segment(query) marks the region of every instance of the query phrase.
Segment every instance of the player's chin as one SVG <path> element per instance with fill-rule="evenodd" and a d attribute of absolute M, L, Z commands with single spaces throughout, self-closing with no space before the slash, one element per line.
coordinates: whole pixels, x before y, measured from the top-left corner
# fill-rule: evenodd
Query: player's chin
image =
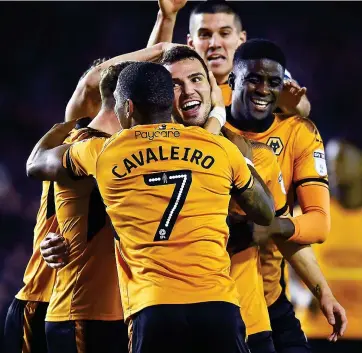
<path fill-rule="evenodd" d="M 267 118 L 270 114 L 271 113 L 270 111 L 266 112 L 252 111 L 249 113 L 251 114 L 249 115 L 253 117 L 253 119 L 258 120 L 263 120 Z"/>
<path fill-rule="evenodd" d="M 206 122 L 207 118 L 199 117 L 191 117 L 193 118 L 184 119 L 184 125 L 187 126 L 196 126 L 203 127 Z"/>
<path fill-rule="evenodd" d="M 229 74 L 232 70 L 232 66 L 226 61 L 224 63 L 216 64 L 210 64 L 208 65 L 210 70 L 213 72 L 214 76 L 218 77 L 221 76 L 228 76 Z"/>
<path fill-rule="evenodd" d="M 263 110 L 255 109 L 254 106 L 249 106 L 249 112 L 250 116 L 251 116 L 256 120 L 263 120 L 268 117 L 272 113 L 272 109 L 271 108 Z"/>

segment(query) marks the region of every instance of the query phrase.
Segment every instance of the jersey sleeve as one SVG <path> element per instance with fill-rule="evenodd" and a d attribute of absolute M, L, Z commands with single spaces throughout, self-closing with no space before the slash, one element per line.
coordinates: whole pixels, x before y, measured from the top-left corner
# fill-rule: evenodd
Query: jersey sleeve
<path fill-rule="evenodd" d="M 324 184 L 324 186 L 328 185 L 328 177 L 323 143 L 320 135 L 316 127 L 309 119 L 301 118 L 301 125 L 296 133 L 294 144 L 294 159 L 293 178 L 293 182 L 296 187 L 306 183 L 313 183 Z"/>
<path fill-rule="evenodd" d="M 330 231 L 331 224 L 330 205 L 330 199 L 329 190 L 325 187 L 321 187 L 321 185 L 306 184 L 297 189 L 297 195 L 302 213 L 301 215 L 291 218 L 291 220 L 294 224 L 295 228 L 295 232 L 289 240 L 300 244 L 306 244 L 323 243 L 326 239 Z"/>
<path fill-rule="evenodd" d="M 96 176 L 96 166 L 98 157 L 103 149 L 105 143 L 108 139 L 93 137 L 95 138 L 88 139 L 81 141 L 76 142 L 64 153 L 63 158 L 63 165 L 68 171 L 71 177 L 75 178 L 79 177 L 88 176 Z"/>
<path fill-rule="evenodd" d="M 228 142 L 227 147 L 227 152 L 229 159 L 232 172 L 232 181 L 233 191 L 237 191 L 240 193 L 251 187 L 253 184 L 253 178 L 250 170 L 244 157 L 237 147 L 232 143 L 230 141 L 226 140 Z"/>
<path fill-rule="evenodd" d="M 303 244 L 322 243 L 326 238 L 330 228 L 330 219 L 329 198 L 328 179 L 326 163 L 323 143 L 320 135 L 314 124 L 308 119 L 301 119 L 302 124 L 296 133 L 294 145 L 294 164 L 293 181 L 296 188 L 296 194 L 302 210 L 302 215 L 291 218 L 295 228 L 295 234 L 288 240 Z"/>

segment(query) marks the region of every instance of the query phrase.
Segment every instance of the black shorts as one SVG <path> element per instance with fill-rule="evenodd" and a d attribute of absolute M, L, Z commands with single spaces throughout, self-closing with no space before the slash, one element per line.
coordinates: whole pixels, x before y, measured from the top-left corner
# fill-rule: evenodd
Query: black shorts
<path fill-rule="evenodd" d="M 23 352 L 32 353 L 47 353 L 47 348 L 45 334 L 45 317 L 48 305 L 48 303 L 43 302 L 25 301 L 14 298 L 8 310 L 5 323 L 3 344 L 4 348 L 2 352 L 7 353 L 19 353 Z"/>
<path fill-rule="evenodd" d="M 130 340 L 131 346 L 130 353 L 243 353 L 250 353 L 245 342 L 245 326 L 240 315 L 240 308 L 232 304 L 224 302 L 204 302 L 206 303 L 170 305 L 158 305 L 149 307 L 142 310 L 133 316 L 130 322 Z"/>
<path fill-rule="evenodd" d="M 270 331 L 262 331 L 264 332 L 259 332 L 248 336 L 247 343 L 249 347 L 251 353 L 276 353 L 276 349 L 275 349 L 272 336 L 272 332 Z"/>
<path fill-rule="evenodd" d="M 128 330 L 123 320 L 117 321 L 80 320 L 76 321 L 50 322 L 46 322 L 46 337 L 48 345 L 48 353 L 123 353 L 128 353 Z"/>
<path fill-rule="evenodd" d="M 296 318 L 294 310 L 292 305 L 283 292 L 278 299 L 268 308 L 272 330 L 274 345 L 278 353 L 312 353 L 311 349 L 304 333 L 301 327 L 300 321 Z"/>

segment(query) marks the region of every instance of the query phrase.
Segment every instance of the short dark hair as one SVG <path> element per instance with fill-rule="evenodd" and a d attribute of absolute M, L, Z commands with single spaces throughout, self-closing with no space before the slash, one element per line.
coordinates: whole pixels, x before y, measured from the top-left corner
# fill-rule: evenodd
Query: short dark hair
<path fill-rule="evenodd" d="M 264 39 L 251 39 L 240 45 L 237 49 L 235 53 L 233 61 L 235 67 L 241 62 L 247 60 L 254 60 L 267 59 L 272 60 L 278 63 L 285 69 L 286 65 L 286 58 L 282 50 L 278 45 L 271 41 Z"/>
<path fill-rule="evenodd" d="M 209 80 L 208 68 L 204 61 L 198 53 L 193 49 L 187 46 L 182 45 L 184 46 L 177 46 L 173 47 L 165 52 L 160 62 L 160 64 L 165 65 L 170 65 L 177 62 L 188 59 L 195 60 L 193 59 L 199 60 L 205 70 L 207 79 Z"/>
<path fill-rule="evenodd" d="M 241 19 L 239 15 L 234 8 L 230 4 L 225 1 L 219 0 L 213 1 L 209 0 L 201 3 L 194 7 L 190 15 L 189 26 L 189 30 L 191 34 L 191 20 L 193 15 L 202 14 L 212 14 L 223 13 L 230 14 L 234 15 L 234 20 L 238 30 L 242 31 L 242 23 Z"/>
<path fill-rule="evenodd" d="M 102 71 L 101 75 L 101 79 L 99 84 L 99 88 L 102 100 L 102 104 L 103 104 L 110 109 L 114 109 L 114 100 L 113 93 L 117 85 L 118 78 L 121 71 L 134 61 L 125 61 L 120 63 L 112 65 Z"/>
<path fill-rule="evenodd" d="M 158 118 L 154 115 L 159 115 L 159 119 L 167 115 L 171 116 L 172 106 L 174 97 L 172 77 L 168 71 L 162 65 L 149 62 L 133 62 L 123 69 L 119 75 L 117 85 L 115 92 L 122 100 L 131 99 L 139 112 L 143 115 L 150 118 L 150 120 L 155 120 L 152 118 Z"/>
<path fill-rule="evenodd" d="M 79 80 L 79 81 L 85 77 L 89 71 L 90 71 L 97 66 L 108 60 L 107 58 L 99 58 L 95 60 L 94 60 L 90 66 L 82 75 Z"/>

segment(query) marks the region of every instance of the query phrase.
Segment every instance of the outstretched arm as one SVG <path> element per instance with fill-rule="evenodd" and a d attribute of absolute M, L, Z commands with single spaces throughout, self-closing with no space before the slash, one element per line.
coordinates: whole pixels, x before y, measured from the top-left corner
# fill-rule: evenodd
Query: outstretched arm
<path fill-rule="evenodd" d="M 329 338 L 330 341 L 337 341 L 338 337 L 343 335 L 346 329 L 347 323 L 347 317 L 344 309 L 334 297 L 320 268 L 312 248 L 308 245 L 302 245 L 286 241 L 280 237 L 274 237 L 274 240 L 278 248 L 286 259 L 291 265 L 319 302 L 322 311 L 329 323 L 334 328 Z"/>
<path fill-rule="evenodd" d="M 120 55 L 110 59 L 97 66 L 88 72 L 79 82 L 66 108 L 65 120 L 68 121 L 82 117 L 89 117 L 94 118 L 99 112 L 101 105 L 101 99 L 99 89 L 99 85 L 101 78 L 101 72 L 111 66 L 124 61 L 158 61 L 163 54 L 165 43 L 160 43 L 151 47 L 133 52 Z"/>
<path fill-rule="evenodd" d="M 152 31 L 149 39 L 147 45 L 149 47 L 161 42 L 172 42 L 173 33 L 175 25 L 177 14 L 180 9 L 184 7 L 187 1 L 185 0 L 158 0 L 159 8 L 160 8 L 158 12 L 156 22 Z"/>

